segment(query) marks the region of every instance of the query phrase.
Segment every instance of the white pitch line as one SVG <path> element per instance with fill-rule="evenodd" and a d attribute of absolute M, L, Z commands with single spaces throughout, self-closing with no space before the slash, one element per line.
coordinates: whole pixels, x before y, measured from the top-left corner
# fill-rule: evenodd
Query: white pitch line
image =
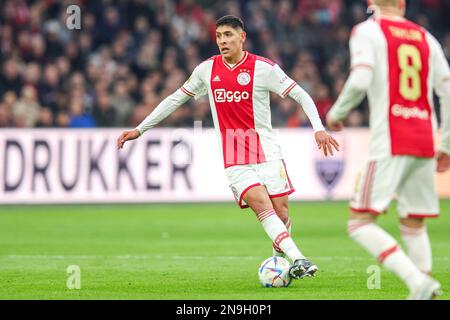
<path fill-rule="evenodd" d="M 146 260 L 144 259 L 153 260 L 168 259 L 177 260 L 259 260 L 265 257 L 257 256 L 182 256 L 176 255 L 172 256 L 152 255 L 114 255 L 110 256 L 100 255 L 0 255 L 0 259 L 36 259 L 58 260 L 75 259 L 83 260 L 96 259 L 108 259 L 131 260 Z M 330 261 L 335 260 L 362 261 L 371 260 L 371 257 L 349 256 L 316 256 L 311 259 L 314 260 L 323 260 Z M 438 261 L 448 261 L 450 257 L 434 257 L 433 260 Z"/>
<path fill-rule="evenodd" d="M 173 256 L 151 255 L 125 255 L 113 256 L 91 255 L 4 255 L 0 255 L 0 258 L 11 259 L 52 259 L 56 260 L 67 259 L 78 259 L 82 260 L 91 259 L 115 259 L 126 260 L 153 259 L 168 259 L 179 260 L 183 259 L 198 260 L 217 259 L 222 260 L 251 260 L 255 259 L 256 260 L 262 258 L 255 256 L 210 256 Z"/>

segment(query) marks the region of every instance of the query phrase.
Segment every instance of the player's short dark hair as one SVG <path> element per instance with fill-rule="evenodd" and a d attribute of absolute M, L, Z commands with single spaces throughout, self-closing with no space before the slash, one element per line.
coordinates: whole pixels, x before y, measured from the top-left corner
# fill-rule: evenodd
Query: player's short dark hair
<path fill-rule="evenodd" d="M 242 28 L 240 29 L 244 30 L 244 25 L 243 21 L 239 18 L 235 16 L 231 15 L 225 15 L 217 20 L 216 23 L 216 29 L 217 27 L 225 25 L 230 26 L 235 29 Z"/>

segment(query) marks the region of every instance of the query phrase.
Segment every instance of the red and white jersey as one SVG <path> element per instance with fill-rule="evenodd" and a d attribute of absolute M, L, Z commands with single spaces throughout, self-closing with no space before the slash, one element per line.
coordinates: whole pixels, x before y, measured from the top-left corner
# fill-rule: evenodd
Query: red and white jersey
<path fill-rule="evenodd" d="M 220 55 L 214 56 L 197 66 L 188 81 L 180 89 L 189 96 L 200 96 L 208 94 L 214 124 L 220 139 L 225 168 L 235 165 L 259 163 L 283 158 L 281 150 L 271 126 L 270 97 L 270 92 L 274 92 L 285 98 L 297 83 L 287 76 L 278 65 L 267 59 L 244 51 L 244 56 L 239 62 L 232 66 L 226 63 Z"/>
<path fill-rule="evenodd" d="M 433 103 L 433 89 L 450 76 L 450 71 L 439 44 L 435 38 L 421 26 L 402 18 L 396 19 L 381 19 L 370 19 L 354 27 L 350 40 L 351 62 L 352 68 L 361 67 L 371 68 L 373 72 L 373 77 L 367 93 L 370 107 L 370 117 L 371 139 L 369 149 L 369 158 L 373 159 L 399 155 L 408 155 L 420 157 L 434 157 L 434 143 L 433 134 L 437 126 Z"/>

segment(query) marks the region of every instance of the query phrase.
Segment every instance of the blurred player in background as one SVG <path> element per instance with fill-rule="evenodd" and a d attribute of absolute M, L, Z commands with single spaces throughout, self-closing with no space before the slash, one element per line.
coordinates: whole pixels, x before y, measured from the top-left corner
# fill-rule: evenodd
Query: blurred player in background
<path fill-rule="evenodd" d="M 354 27 L 350 41 L 351 63 L 351 73 L 339 97 L 327 116 L 327 124 L 330 129 L 337 131 L 342 129 L 342 122 L 353 108 L 361 102 L 367 92 L 369 101 L 371 138 L 368 159 L 362 168 L 356 183 L 356 189 L 350 204 L 351 211 L 348 226 L 348 234 L 388 269 L 393 272 L 405 282 L 410 291 L 409 299 L 429 299 L 439 294 L 440 284 L 430 276 L 432 269 L 432 256 L 430 243 L 424 219 L 439 216 L 439 204 L 434 181 L 434 171 L 443 172 L 450 168 L 450 71 L 441 47 L 435 38 L 422 27 L 404 18 L 405 0 L 373 0 L 368 3 L 374 7 L 375 16 Z M 408 257 L 393 237 L 375 223 L 375 217 L 386 211 L 394 194 L 397 194 L 401 234 L 408 251 Z M 440 99 L 442 125 L 440 149 L 435 153 L 433 134 L 436 124 L 433 102 L 433 88 Z"/>
<path fill-rule="evenodd" d="M 222 149 L 226 176 L 237 202 L 241 208 L 251 207 L 266 232 L 273 242 L 274 255 L 286 254 L 293 262 L 290 273 L 296 279 L 306 276 L 313 276 L 317 270 L 317 266 L 304 257 L 290 236 L 290 220 L 288 214 L 288 197 L 294 190 L 288 176 L 279 145 L 272 129 L 269 93 L 274 92 L 284 98 L 289 96 L 301 105 L 313 126 L 318 147 L 323 150 L 325 156 L 333 154 L 333 148 L 338 149 L 338 144 L 324 129 L 314 103 L 308 94 L 294 81 L 283 72 L 278 65 L 267 59 L 242 50 L 246 37 L 243 21 L 233 16 L 224 16 L 216 22 L 216 41 L 220 51 L 220 55 L 213 56 L 196 67 L 188 81 L 177 91 L 162 101 L 156 108 L 136 129 L 122 133 L 117 142 L 119 150 L 126 141 L 135 139 L 164 119 L 192 97 L 198 97 L 208 94 L 214 123 Z"/>

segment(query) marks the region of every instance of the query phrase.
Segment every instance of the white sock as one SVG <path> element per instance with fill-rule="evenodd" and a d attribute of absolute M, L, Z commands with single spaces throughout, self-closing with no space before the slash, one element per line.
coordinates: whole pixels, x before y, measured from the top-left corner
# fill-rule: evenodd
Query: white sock
<path fill-rule="evenodd" d="M 431 246 L 426 226 L 419 228 L 411 228 L 400 224 L 400 229 L 402 238 L 406 246 L 408 254 L 410 258 L 421 271 L 427 273 L 431 273 L 432 269 L 432 253 Z"/>
<path fill-rule="evenodd" d="M 379 262 L 389 270 L 397 275 L 407 286 L 411 291 L 422 283 L 425 277 L 425 276 L 408 257 L 401 248 L 393 237 L 391 236 L 380 227 L 371 221 L 354 219 L 348 221 L 348 232 L 351 238 L 357 242 L 373 256 L 377 258 Z"/>
<path fill-rule="evenodd" d="M 274 209 L 270 209 L 257 214 L 258 221 L 260 221 L 264 229 L 272 241 L 293 261 L 305 258 L 297 247 L 292 239 L 289 234 L 286 227 L 279 217 L 276 214 Z"/>
<path fill-rule="evenodd" d="M 281 248 L 274 243 L 272 243 L 272 255 L 275 256 L 281 257 L 285 257 L 285 253 L 281 250 Z M 289 217 L 288 218 L 285 224 L 285 225 L 290 236 L 292 234 L 291 231 L 291 221 Z"/>

